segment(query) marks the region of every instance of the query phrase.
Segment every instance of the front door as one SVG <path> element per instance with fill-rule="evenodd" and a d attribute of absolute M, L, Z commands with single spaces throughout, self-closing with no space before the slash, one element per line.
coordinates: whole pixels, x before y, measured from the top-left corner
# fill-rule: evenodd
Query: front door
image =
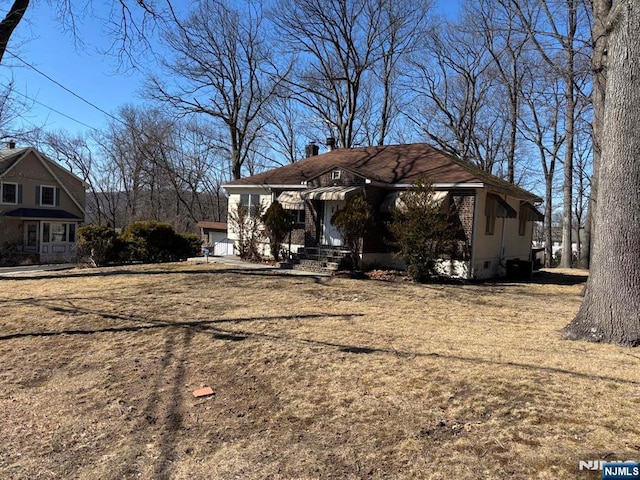
<path fill-rule="evenodd" d="M 324 201 L 324 213 L 322 227 L 322 233 L 321 244 L 338 247 L 343 245 L 343 239 L 338 229 L 331 223 L 331 219 L 334 213 L 344 206 L 346 202 L 344 201 Z"/>
<path fill-rule="evenodd" d="M 39 226 L 38 222 L 26 222 L 24 230 L 25 234 L 24 243 L 24 247 L 25 251 L 34 252 L 38 252 L 38 234 Z"/>

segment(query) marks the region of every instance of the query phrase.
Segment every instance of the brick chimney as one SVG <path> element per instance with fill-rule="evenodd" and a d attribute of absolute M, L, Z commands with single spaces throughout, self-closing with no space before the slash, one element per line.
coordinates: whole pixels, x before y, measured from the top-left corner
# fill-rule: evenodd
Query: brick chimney
<path fill-rule="evenodd" d="M 310 142 L 305 148 L 305 154 L 307 158 L 314 156 L 317 156 L 319 152 L 319 147 L 314 142 Z"/>
<path fill-rule="evenodd" d="M 327 137 L 326 141 L 326 145 L 330 151 L 334 150 L 336 147 L 336 139 L 333 137 Z"/>
<path fill-rule="evenodd" d="M 16 147 L 16 142 L 13 140 L 9 140 L 7 144 L 8 149 L 15 149 Z"/>

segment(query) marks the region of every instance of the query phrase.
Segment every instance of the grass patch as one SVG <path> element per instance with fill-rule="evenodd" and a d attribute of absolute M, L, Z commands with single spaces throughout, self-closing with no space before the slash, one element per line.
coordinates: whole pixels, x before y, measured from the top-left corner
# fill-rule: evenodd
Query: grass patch
<path fill-rule="evenodd" d="M 0 313 L 0 431 L 0 478 L 24 479 L 221 478 L 576 478 L 578 460 L 610 452 L 639 457 L 640 354 L 615 346 L 563 341 L 558 332 L 577 312 L 584 276 L 559 272 L 541 275 L 534 283 L 499 283 L 472 285 L 418 285 L 410 283 L 286 276 L 265 272 L 237 272 L 218 265 L 165 264 L 154 266 L 68 271 L 1 280 Z M 212 397 L 194 398 L 191 391 L 209 385 L 216 392 Z"/>

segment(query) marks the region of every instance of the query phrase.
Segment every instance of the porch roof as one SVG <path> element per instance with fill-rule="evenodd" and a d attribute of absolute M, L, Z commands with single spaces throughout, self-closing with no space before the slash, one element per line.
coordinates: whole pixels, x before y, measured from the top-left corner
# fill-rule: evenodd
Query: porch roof
<path fill-rule="evenodd" d="M 516 210 L 511 207 L 508 203 L 499 196 L 492 193 L 488 193 L 486 202 L 485 213 L 488 216 L 492 216 L 500 218 L 516 218 L 517 214 Z"/>
<path fill-rule="evenodd" d="M 326 201 L 335 200 L 345 200 L 363 189 L 359 186 L 327 186 L 325 187 L 319 187 L 301 192 L 303 197 L 308 200 L 322 200 Z"/>
<path fill-rule="evenodd" d="M 403 208 L 404 204 L 402 196 L 406 191 L 395 191 L 387 195 L 382 202 L 380 207 L 380 211 L 384 213 L 389 213 L 395 209 Z M 440 205 L 449 193 L 449 191 L 435 191 L 431 198 L 431 202 L 436 205 Z"/>
<path fill-rule="evenodd" d="M 523 202 L 520 207 L 521 209 L 521 215 L 524 216 L 525 220 L 530 221 L 535 221 L 544 222 L 544 215 L 535 208 L 534 206 L 527 202 Z"/>
<path fill-rule="evenodd" d="M 19 208 L 6 212 L 4 215 L 6 216 L 25 219 L 47 219 L 70 220 L 77 220 L 81 222 L 82 218 L 64 210 L 56 209 L 25 208 L 24 208 Z"/>
<path fill-rule="evenodd" d="M 280 194 L 277 198 L 278 201 L 284 209 L 295 210 L 304 210 L 304 199 L 302 196 L 302 192 L 296 191 L 285 191 Z"/>

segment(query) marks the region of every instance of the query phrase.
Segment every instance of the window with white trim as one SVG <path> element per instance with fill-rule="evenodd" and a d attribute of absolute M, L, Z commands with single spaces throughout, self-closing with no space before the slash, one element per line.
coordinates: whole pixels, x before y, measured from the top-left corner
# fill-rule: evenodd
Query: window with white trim
<path fill-rule="evenodd" d="M 305 209 L 301 209 L 299 210 L 295 210 L 293 211 L 295 222 L 296 225 L 300 225 L 304 226 L 306 218 L 305 217 Z"/>
<path fill-rule="evenodd" d="M 331 178 L 332 180 L 336 180 L 341 178 L 341 170 L 333 170 L 331 173 Z"/>
<path fill-rule="evenodd" d="M 18 183 L 4 183 L 4 181 L 1 185 L 1 202 L 4 204 L 18 204 Z"/>
<path fill-rule="evenodd" d="M 76 243 L 76 223 L 52 222 L 43 222 L 42 227 L 42 243 L 48 243 L 52 242 L 59 243 Z"/>
<path fill-rule="evenodd" d="M 240 205 L 241 205 L 247 208 L 248 216 L 253 217 L 259 212 L 260 200 L 260 194 L 240 194 Z"/>
<path fill-rule="evenodd" d="M 42 185 L 44 186 L 40 186 L 40 206 L 56 206 L 56 188 L 52 186 L 46 186 Z"/>

